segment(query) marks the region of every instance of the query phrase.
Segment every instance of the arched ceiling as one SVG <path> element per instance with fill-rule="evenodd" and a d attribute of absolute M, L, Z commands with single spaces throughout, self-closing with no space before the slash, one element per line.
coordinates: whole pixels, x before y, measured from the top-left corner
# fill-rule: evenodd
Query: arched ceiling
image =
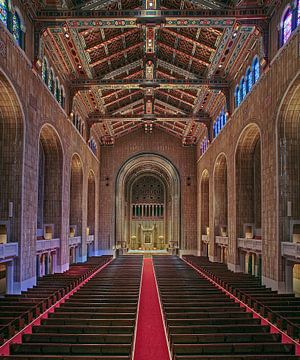
<path fill-rule="evenodd" d="M 119 138 L 141 127 L 150 133 L 154 125 L 182 139 L 184 145 L 196 144 L 205 127 L 209 128 L 223 106 L 229 103 L 229 87 L 235 73 L 251 47 L 263 39 L 257 27 L 267 22 L 269 8 L 272 1 L 266 6 L 263 1 L 203 0 L 104 0 L 66 0 L 56 2 L 56 8 L 53 7 L 53 1 L 46 7 L 37 11 L 35 16 L 37 24 L 45 28 L 42 39 L 43 51 L 56 66 L 60 75 L 69 85 L 74 108 L 80 109 L 86 118 L 88 126 L 92 127 L 102 144 L 112 144 Z"/>

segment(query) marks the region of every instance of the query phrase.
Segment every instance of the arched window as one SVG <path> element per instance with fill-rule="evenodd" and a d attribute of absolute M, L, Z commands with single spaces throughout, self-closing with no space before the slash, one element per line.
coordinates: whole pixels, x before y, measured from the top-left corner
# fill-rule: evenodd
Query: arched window
<path fill-rule="evenodd" d="M 257 82 L 259 78 L 260 74 L 260 68 L 258 56 L 257 58 L 256 56 L 253 62 L 253 84 Z"/>
<path fill-rule="evenodd" d="M 54 76 L 52 68 L 49 72 L 48 83 L 48 87 L 51 92 L 53 92 L 54 84 Z"/>
<path fill-rule="evenodd" d="M 246 85 L 244 77 L 242 77 L 240 85 L 240 97 L 241 101 L 245 98 L 246 94 Z"/>
<path fill-rule="evenodd" d="M 7 25 L 8 9 L 8 4 L 7 0 L 0 0 L 0 19 L 5 25 L 6 27 Z"/>
<path fill-rule="evenodd" d="M 19 45 L 21 45 L 21 22 L 19 14 L 15 11 L 15 12 L 12 19 L 12 33 L 14 38 L 18 44 Z"/>
<path fill-rule="evenodd" d="M 237 108 L 240 104 L 240 91 L 239 86 L 236 87 L 235 96 L 235 104 Z"/>
<path fill-rule="evenodd" d="M 46 85 L 47 84 L 48 86 L 48 81 L 49 81 L 48 77 L 49 75 L 48 68 L 48 64 L 46 58 L 44 58 L 42 68 L 42 78 Z"/>
<path fill-rule="evenodd" d="M 252 86 L 252 73 L 250 68 L 248 68 L 246 74 L 246 91 L 248 94 L 251 90 Z"/>
<path fill-rule="evenodd" d="M 292 12 L 290 6 L 286 11 L 283 17 L 282 26 L 283 45 L 284 44 L 287 42 L 291 34 L 292 30 Z"/>

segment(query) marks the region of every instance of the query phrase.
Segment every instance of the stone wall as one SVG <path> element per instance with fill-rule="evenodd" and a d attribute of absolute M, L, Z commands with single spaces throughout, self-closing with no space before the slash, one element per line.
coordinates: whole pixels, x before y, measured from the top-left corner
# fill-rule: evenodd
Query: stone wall
<path fill-rule="evenodd" d="M 158 129 L 154 129 L 153 134 L 146 134 L 143 129 L 137 131 L 120 139 L 111 147 L 103 147 L 101 153 L 101 161 L 100 170 L 101 174 L 100 189 L 101 198 L 100 215 L 100 240 L 101 248 L 110 250 L 114 244 L 115 222 L 119 220 L 115 218 L 115 191 L 116 179 L 118 172 L 124 163 L 132 157 L 140 153 L 152 153 L 160 155 L 168 159 L 175 167 L 178 171 L 181 183 L 181 218 L 174 221 L 181 221 L 182 228 L 181 237 L 181 249 L 188 250 L 195 250 L 196 246 L 195 242 L 196 236 L 196 183 L 195 160 L 195 147 L 183 147 L 180 140 Z"/>
<path fill-rule="evenodd" d="M 295 91 L 295 83 L 300 75 L 300 62 L 299 51 L 300 31 L 299 27 L 293 34 L 286 45 L 281 48 L 261 77 L 239 107 L 234 111 L 227 124 L 213 141 L 204 155 L 198 159 L 197 165 L 198 187 L 198 209 L 201 209 L 201 175 L 206 168 L 209 174 L 210 189 L 213 189 L 213 173 L 214 165 L 219 154 L 224 153 L 227 159 L 228 205 L 229 253 L 228 262 L 238 269 L 239 262 L 237 248 L 237 218 L 242 214 L 237 214 L 236 169 L 236 153 L 238 145 L 242 143 L 245 149 L 252 146 L 258 136 L 261 142 L 261 210 L 262 216 L 261 223 L 262 227 L 263 265 L 263 277 L 264 281 L 275 288 L 283 288 L 284 284 L 278 224 L 279 211 L 278 198 L 278 165 L 277 119 L 282 105 L 287 102 L 294 112 L 293 118 L 297 117 L 297 104 L 285 99 L 286 95 L 292 99 L 288 91 L 291 87 Z M 213 229 L 213 194 L 210 190 L 210 199 L 209 203 L 210 213 L 210 229 Z M 198 243 L 201 236 L 201 211 L 198 211 Z M 214 241 L 213 232 L 210 232 L 210 240 L 213 245 Z M 238 211 L 248 211 L 245 207 Z M 259 205 L 254 211 L 259 211 Z"/>
<path fill-rule="evenodd" d="M 19 260 L 18 270 L 16 274 L 16 281 L 19 289 L 28 287 L 35 282 L 36 231 L 37 223 L 38 193 L 38 183 L 39 141 L 42 128 L 46 126 L 53 129 L 58 138 L 62 148 L 63 163 L 61 177 L 62 181 L 61 228 L 61 248 L 59 260 L 60 270 L 68 268 L 69 254 L 68 242 L 69 228 L 69 208 L 71 161 L 73 154 L 77 153 L 83 163 L 83 189 L 82 204 L 83 212 L 82 225 L 85 229 L 87 222 L 87 197 L 88 175 L 90 170 L 94 171 L 96 182 L 96 199 L 99 199 L 99 161 L 90 150 L 85 141 L 76 130 L 63 110 L 44 84 L 28 59 L 15 43 L 8 31 L 0 23 L 0 69 L 1 77 L 9 83 L 9 87 L 19 103 L 19 111 L 22 115 L 24 137 L 22 146 L 23 158 L 18 164 L 21 169 L 22 182 L 20 209 L 20 216 L 21 222 L 17 236 L 21 250 Z M 17 117 L 17 110 L 12 107 L 8 116 Z M 98 217 L 96 214 L 95 235 L 97 244 L 98 224 Z M 9 95 L 1 94 L 1 104 L 5 103 Z M 18 185 L 7 177 L 11 187 Z M 85 244 L 86 231 L 83 231 L 83 243 Z M 84 244 L 83 251 L 83 259 L 87 251 Z M 1 220 L 5 220 L 8 216 L 4 214 Z M 95 210 L 98 211 L 98 205 Z"/>

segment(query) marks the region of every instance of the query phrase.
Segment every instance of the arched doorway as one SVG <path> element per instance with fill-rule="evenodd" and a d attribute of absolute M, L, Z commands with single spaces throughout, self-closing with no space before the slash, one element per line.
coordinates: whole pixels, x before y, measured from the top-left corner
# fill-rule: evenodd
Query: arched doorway
<path fill-rule="evenodd" d="M 82 215 L 83 201 L 82 203 L 83 195 L 83 169 L 82 162 L 78 154 L 73 154 L 71 161 L 70 188 L 70 197 L 69 204 L 70 208 L 69 217 L 69 237 L 75 239 L 72 239 L 72 243 L 77 244 L 69 247 L 69 263 L 71 264 L 79 261 L 80 257 L 83 251 L 82 242 Z"/>
<path fill-rule="evenodd" d="M 217 159 L 215 164 L 214 171 L 214 233 L 216 238 L 217 248 L 217 257 L 219 262 L 227 263 L 228 236 L 228 199 L 227 176 L 227 162 L 226 158 L 224 154 L 220 154 Z"/>
<path fill-rule="evenodd" d="M 82 209 L 83 205 L 82 201 L 83 187 L 83 169 L 82 162 L 80 158 L 77 154 L 74 154 L 71 161 L 71 166 L 70 189 L 70 217 L 69 221 L 70 231 L 70 237 L 82 236 Z"/>
<path fill-rule="evenodd" d="M 210 252 L 209 235 L 209 175 L 208 170 L 204 170 L 202 173 L 200 183 L 200 188 L 201 216 L 200 220 L 201 226 L 201 252 L 202 256 L 204 256 L 208 257 Z"/>
<path fill-rule="evenodd" d="M 235 157 L 236 193 L 236 229 L 237 237 L 243 239 L 256 240 L 261 241 L 261 141 L 260 130 L 256 124 L 251 124 L 245 128 L 240 137 L 236 149 Z M 244 271 L 259 277 L 261 276 L 261 253 L 252 251 L 246 252 L 242 250 L 240 253 L 241 265 Z"/>
<path fill-rule="evenodd" d="M 0 71 L 0 244 L 13 243 L 18 243 L 19 248 L 25 236 L 21 236 L 22 192 L 23 158 L 24 136 L 24 119 L 22 109 L 15 90 L 4 74 Z M 0 294 L 9 293 L 13 292 L 13 285 L 14 281 L 20 281 L 19 274 L 15 273 L 16 265 L 22 255 L 19 251 L 19 259 L 14 257 L 9 257 L 3 260 L 0 265 Z"/>
<path fill-rule="evenodd" d="M 129 160 L 122 166 L 117 177 L 116 184 L 116 247 L 123 249 L 147 251 L 162 250 L 172 252 L 176 252 L 180 245 L 180 179 L 177 171 L 171 162 L 161 156 L 153 154 L 140 154 Z"/>
<path fill-rule="evenodd" d="M 92 256 L 90 255 L 94 254 L 95 240 L 94 235 L 95 237 L 95 213 L 96 209 L 95 207 L 96 201 L 96 197 L 95 199 L 96 193 L 95 176 L 92 170 L 89 173 L 88 180 L 87 209 L 87 256 Z"/>
<path fill-rule="evenodd" d="M 37 223 L 37 241 L 57 239 L 61 239 L 62 215 L 62 179 L 63 155 L 61 143 L 57 133 L 51 125 L 47 124 L 42 127 L 40 134 L 39 145 L 38 180 L 38 200 Z M 53 273 L 56 269 L 57 260 L 57 250 L 50 252 L 41 252 L 37 254 L 36 272 L 38 277 L 49 273 Z"/>

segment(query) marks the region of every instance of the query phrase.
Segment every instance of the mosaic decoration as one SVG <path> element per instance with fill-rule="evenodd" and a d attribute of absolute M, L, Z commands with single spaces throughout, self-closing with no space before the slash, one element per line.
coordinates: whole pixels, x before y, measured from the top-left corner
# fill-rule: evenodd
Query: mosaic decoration
<path fill-rule="evenodd" d="M 219 62 L 226 48 L 227 43 L 231 36 L 231 29 L 227 28 L 224 33 L 221 40 L 220 44 L 219 44 L 216 52 L 215 53 L 208 70 L 208 77 L 211 77 L 217 68 L 218 68 Z"/>
<path fill-rule="evenodd" d="M 253 29 L 255 28 L 251 27 L 251 31 L 242 31 L 240 32 L 240 36 L 237 36 L 238 40 L 238 42 L 237 42 L 234 50 L 226 66 L 225 70 L 225 74 L 227 75 L 236 61 L 239 54 L 240 54 L 245 43 L 249 38 L 250 34 L 255 30 Z"/>
<path fill-rule="evenodd" d="M 93 77 L 89 66 L 90 61 L 90 57 L 88 53 L 84 51 L 85 45 L 84 39 L 80 34 L 79 36 L 78 30 L 72 29 L 70 29 L 71 37 L 73 40 L 78 51 L 79 56 L 84 69 L 88 77 L 91 78 Z"/>
<path fill-rule="evenodd" d="M 68 26 L 71 28 L 83 29 L 90 28 L 122 28 L 126 28 L 137 27 L 137 23 L 136 19 L 132 18 L 134 19 L 102 19 L 80 20 L 73 20 L 67 21 Z"/>
<path fill-rule="evenodd" d="M 165 26 L 168 27 L 205 27 L 205 28 L 209 27 L 226 28 L 231 27 L 233 26 L 235 22 L 234 18 L 230 19 L 226 19 L 222 18 L 218 19 L 212 18 L 214 19 L 196 19 L 192 18 L 178 19 L 170 19 L 166 18 L 166 22 Z"/>

